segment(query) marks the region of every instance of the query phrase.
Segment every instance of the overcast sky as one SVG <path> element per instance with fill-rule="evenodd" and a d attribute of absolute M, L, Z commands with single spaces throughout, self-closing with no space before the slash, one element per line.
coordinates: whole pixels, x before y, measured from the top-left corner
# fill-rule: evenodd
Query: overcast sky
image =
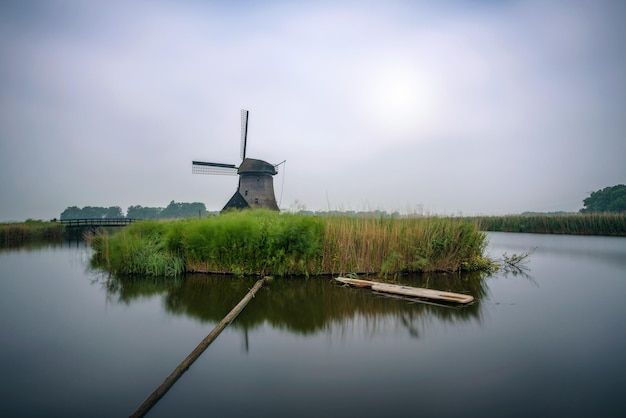
<path fill-rule="evenodd" d="M 167 206 L 169 202 L 204 202 L 209 210 L 220 210 L 236 189 L 238 177 L 191 174 L 192 159 L 239 164 L 240 108 L 250 110 L 247 156 L 277 164 L 286 159 L 273 183 L 281 209 L 338 210 L 376 210 L 457 215 L 518 213 L 524 211 L 577 211 L 591 191 L 626 182 L 626 25 L 626 1 L 581 1 L 204 1 L 200 0 L 154 1 L 17 0 L 0 2 L 0 221 L 52 219 L 69 206 Z"/>

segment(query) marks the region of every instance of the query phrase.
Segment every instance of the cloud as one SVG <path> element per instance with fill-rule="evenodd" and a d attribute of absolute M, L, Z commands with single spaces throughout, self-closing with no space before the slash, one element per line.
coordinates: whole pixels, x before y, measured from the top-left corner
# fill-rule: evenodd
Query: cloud
<path fill-rule="evenodd" d="M 624 58 L 621 53 L 623 7 L 611 2 L 441 2 L 435 5 L 418 2 L 378 2 L 248 3 L 182 1 L 89 3 L 67 0 L 3 5 L 0 86 L 0 219 L 52 218 L 69 205 L 165 205 L 171 200 L 205 202 L 210 210 L 220 209 L 236 188 L 236 177 L 191 176 L 191 159 L 239 163 L 239 108 L 250 109 L 249 155 L 275 163 L 288 160 L 274 182 L 284 208 L 297 200 L 311 209 L 367 206 L 392 210 L 420 205 L 438 212 L 503 213 L 530 210 L 577 210 L 590 191 L 625 181 L 624 154 Z"/>

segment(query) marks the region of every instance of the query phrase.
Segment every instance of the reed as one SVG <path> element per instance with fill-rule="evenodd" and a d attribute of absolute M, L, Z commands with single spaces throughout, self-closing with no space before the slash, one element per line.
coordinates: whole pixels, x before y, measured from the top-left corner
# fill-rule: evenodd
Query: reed
<path fill-rule="evenodd" d="M 171 249 L 183 252 L 190 271 L 201 271 L 239 274 L 244 275 L 256 274 L 263 275 L 270 274 L 279 275 L 310 274 L 320 251 L 323 234 L 323 224 L 322 219 L 300 215 L 280 214 L 271 211 L 256 210 L 252 211 L 237 211 L 197 221 L 193 220 L 186 221 L 179 230 L 180 236 L 176 234 L 169 236 L 168 243 Z"/>
<path fill-rule="evenodd" d="M 342 273 L 353 272 L 385 274 L 403 272 L 452 271 L 488 269 L 491 264 L 483 255 L 487 243 L 485 235 L 479 231 L 476 225 L 461 219 L 428 217 L 396 219 L 392 218 L 360 218 L 337 216 L 327 218 L 324 244 L 320 271 L 331 273 Z"/>
<path fill-rule="evenodd" d="M 36 220 L 26 220 L 28 221 L 17 223 L 0 223 L 0 245 L 7 246 L 21 245 L 27 242 L 37 240 L 59 240 L 64 236 L 65 228 L 62 224 L 55 222 L 51 222 Z"/>
<path fill-rule="evenodd" d="M 110 235 L 108 231 L 100 231 L 89 238 L 89 242 L 95 252 L 92 262 L 93 266 L 102 268 L 114 274 L 177 277 L 184 273 L 184 263 L 178 254 L 173 253 L 166 248 L 163 238 L 166 231 L 167 224 L 153 221 L 145 221 L 126 228 L 121 232 Z"/>
<path fill-rule="evenodd" d="M 228 213 L 199 220 L 183 220 L 167 222 L 149 221 L 138 222 L 115 234 L 99 233 L 91 239 L 97 264 L 114 273 L 176 276 L 185 271 L 220 273 L 242 275 L 317 275 L 355 272 L 391 274 L 408 272 L 489 270 L 494 264 L 483 255 L 487 244 L 486 235 L 479 230 L 476 223 L 457 218 L 421 218 L 405 219 L 383 218 L 357 218 L 345 216 L 320 217 L 255 210 Z"/>
<path fill-rule="evenodd" d="M 626 213 L 587 213 L 583 214 L 559 215 L 532 215 L 528 216 L 518 215 L 483 217 L 471 218 L 478 223 L 480 229 L 487 231 L 556 234 L 589 235 L 626 236 Z"/>

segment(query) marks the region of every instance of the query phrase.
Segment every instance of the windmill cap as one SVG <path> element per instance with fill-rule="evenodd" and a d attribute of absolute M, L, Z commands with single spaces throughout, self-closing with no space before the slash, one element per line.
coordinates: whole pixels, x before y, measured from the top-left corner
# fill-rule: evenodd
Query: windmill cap
<path fill-rule="evenodd" d="M 268 174 L 273 175 L 277 174 L 276 168 L 273 165 L 262 160 L 246 158 L 240 165 L 238 170 L 238 174 L 247 173 L 264 174 Z"/>

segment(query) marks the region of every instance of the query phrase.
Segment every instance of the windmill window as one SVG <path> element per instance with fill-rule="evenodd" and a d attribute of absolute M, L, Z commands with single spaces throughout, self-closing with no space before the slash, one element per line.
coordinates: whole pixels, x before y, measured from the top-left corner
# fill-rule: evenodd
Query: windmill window
<path fill-rule="evenodd" d="M 249 195 L 248 194 L 248 190 L 245 190 L 245 196 Z"/>
<path fill-rule="evenodd" d="M 255 204 L 258 204 L 259 203 L 259 199 L 257 198 L 255 198 Z"/>

